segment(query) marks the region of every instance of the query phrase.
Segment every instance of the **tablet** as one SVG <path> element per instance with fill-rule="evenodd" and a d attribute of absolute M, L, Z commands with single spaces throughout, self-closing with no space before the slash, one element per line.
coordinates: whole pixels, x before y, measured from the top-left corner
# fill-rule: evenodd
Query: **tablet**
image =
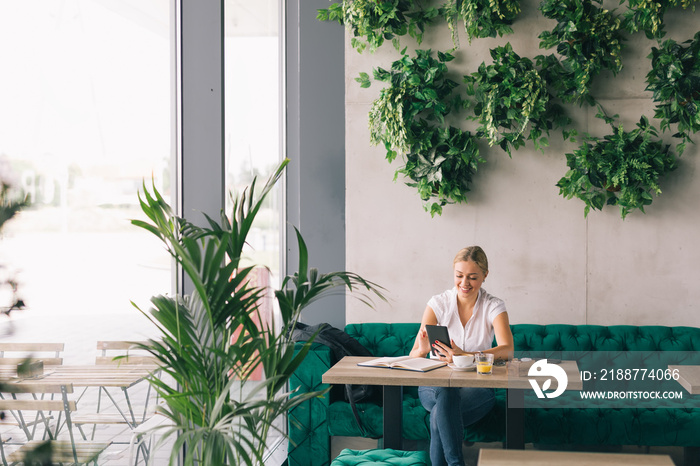
<path fill-rule="evenodd" d="M 431 345 L 431 350 L 432 354 L 437 357 L 439 355 L 436 349 L 432 348 L 432 344 L 436 341 L 439 341 L 446 345 L 446 346 L 451 347 L 449 334 L 447 327 L 443 326 L 433 325 L 426 325 L 426 330 L 429 341 Z"/>

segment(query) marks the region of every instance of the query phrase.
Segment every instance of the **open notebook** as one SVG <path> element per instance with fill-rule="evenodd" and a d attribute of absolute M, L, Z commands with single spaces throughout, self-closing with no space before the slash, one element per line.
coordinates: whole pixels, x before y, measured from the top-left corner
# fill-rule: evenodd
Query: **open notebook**
<path fill-rule="evenodd" d="M 422 358 L 418 358 L 407 356 L 401 356 L 397 357 L 384 357 L 371 360 L 364 362 L 358 363 L 359 366 L 374 367 L 378 367 L 425 372 L 447 365 L 444 361 Z"/>

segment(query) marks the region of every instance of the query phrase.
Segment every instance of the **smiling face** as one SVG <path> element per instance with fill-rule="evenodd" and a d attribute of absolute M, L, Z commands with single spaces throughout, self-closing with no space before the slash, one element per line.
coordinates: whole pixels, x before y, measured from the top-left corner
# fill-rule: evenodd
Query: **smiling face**
<path fill-rule="evenodd" d="M 459 261 L 454 264 L 454 282 L 458 292 L 458 297 L 463 298 L 475 299 L 488 273 L 483 271 L 474 261 Z"/>

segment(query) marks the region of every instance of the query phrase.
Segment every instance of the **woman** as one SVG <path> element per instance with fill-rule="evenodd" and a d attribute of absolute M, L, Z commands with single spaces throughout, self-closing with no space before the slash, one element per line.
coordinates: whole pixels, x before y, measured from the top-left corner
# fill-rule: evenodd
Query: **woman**
<path fill-rule="evenodd" d="M 433 347 L 443 354 L 438 358 L 451 364 L 453 356 L 478 352 L 493 353 L 496 359 L 508 359 L 513 353 L 513 339 L 504 302 L 488 293 L 481 287 L 488 274 L 488 259 L 480 246 L 473 246 L 463 249 L 456 255 L 453 265 L 455 287 L 430 299 L 422 317 L 421 327 L 410 355 L 414 357 L 425 357 Z M 474 423 L 487 414 L 495 403 L 494 390 L 489 388 L 475 388 L 419 387 L 419 396 L 423 405 L 430 413 L 430 427 L 431 431 L 430 454 L 432 466 L 464 466 L 462 443 L 464 427 Z M 425 325 L 441 325 L 447 327 L 451 338 L 451 348 L 439 342 L 429 342 Z M 496 347 L 491 348 L 494 335 L 497 343 Z"/>

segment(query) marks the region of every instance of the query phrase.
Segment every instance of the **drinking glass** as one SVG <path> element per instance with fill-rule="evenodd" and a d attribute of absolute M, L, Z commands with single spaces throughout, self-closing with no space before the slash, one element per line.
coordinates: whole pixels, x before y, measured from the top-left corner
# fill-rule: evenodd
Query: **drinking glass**
<path fill-rule="evenodd" d="M 475 355 L 475 359 L 477 366 L 477 373 L 483 375 L 491 375 L 494 359 L 494 355 L 490 353 L 479 353 Z"/>

